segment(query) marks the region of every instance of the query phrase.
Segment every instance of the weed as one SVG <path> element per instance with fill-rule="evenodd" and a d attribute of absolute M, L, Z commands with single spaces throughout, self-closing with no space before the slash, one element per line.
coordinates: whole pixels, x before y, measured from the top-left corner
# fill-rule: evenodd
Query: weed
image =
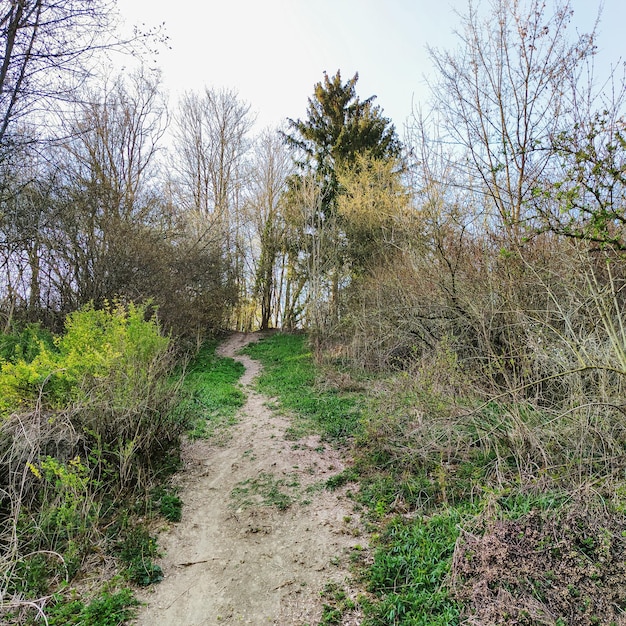
<path fill-rule="evenodd" d="M 123 562 L 127 564 L 127 574 L 129 579 L 136 584 L 144 586 L 159 582 L 163 579 L 163 573 L 160 567 L 153 563 L 153 559 L 159 556 L 157 544 L 155 539 L 149 535 L 145 529 L 139 526 L 132 528 L 127 531 L 126 535 L 119 545 L 120 557 Z"/>
<path fill-rule="evenodd" d="M 126 623 L 136 615 L 136 609 L 139 603 L 130 589 L 111 591 L 104 589 L 87 603 L 75 597 L 75 592 L 56 593 L 50 596 L 43 610 L 48 626 L 117 626 Z M 35 612 L 32 605 L 24 604 L 17 608 L 6 609 L 3 623 L 20 624 L 24 626 L 37 626 L 42 623 L 42 612 Z"/>
<path fill-rule="evenodd" d="M 374 554 L 374 562 L 367 572 L 370 590 L 379 599 L 366 607 L 367 620 L 363 623 L 371 625 L 393 624 L 447 626 L 458 624 L 460 609 L 443 585 L 449 573 L 462 515 L 456 509 L 448 509 L 428 518 L 409 521 L 398 518 L 389 523 Z"/>
<path fill-rule="evenodd" d="M 149 510 L 151 511 L 155 509 L 168 521 L 176 523 L 180 521 L 182 517 L 182 501 L 177 494 L 177 490 L 170 487 L 158 486 L 151 491 L 150 496 Z"/>
<path fill-rule="evenodd" d="M 139 602 L 133 596 L 132 592 L 128 589 L 124 589 L 114 592 L 104 591 L 93 599 L 86 605 L 79 600 L 64 602 L 60 601 L 51 608 L 48 615 L 49 626 L 79 625 L 84 626 L 117 626 L 134 617 Z"/>
<path fill-rule="evenodd" d="M 328 582 L 321 593 L 321 596 L 324 602 L 323 607 L 321 620 L 318 626 L 329 626 L 342 623 L 343 618 L 346 613 L 355 609 L 357 605 L 348 595 L 344 589 L 337 582 Z"/>
<path fill-rule="evenodd" d="M 326 488 L 330 490 L 334 490 L 338 489 L 351 482 L 357 482 L 359 478 L 358 472 L 353 468 L 347 468 L 340 473 L 333 476 L 328 479 L 325 484 Z"/>
<path fill-rule="evenodd" d="M 177 495 L 171 494 L 164 494 L 160 502 L 160 512 L 169 522 L 180 522 L 182 515 L 182 500 Z"/>
<path fill-rule="evenodd" d="M 52 585 L 68 576 L 64 561 L 59 554 L 48 552 L 38 552 L 27 556 L 15 564 L 7 589 L 8 594 L 24 597 L 41 597 L 48 594 Z"/>

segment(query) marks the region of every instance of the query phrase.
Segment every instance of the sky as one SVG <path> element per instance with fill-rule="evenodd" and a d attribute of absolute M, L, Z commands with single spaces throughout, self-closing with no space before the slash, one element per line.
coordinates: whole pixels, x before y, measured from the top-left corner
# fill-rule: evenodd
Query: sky
<path fill-rule="evenodd" d="M 428 104 L 427 77 L 433 73 L 427 48 L 451 49 L 458 45 L 453 33 L 460 23 L 456 12 L 466 12 L 467 0 L 188 0 L 118 0 L 119 11 L 127 24 L 154 26 L 165 23 L 169 48 L 162 48 L 155 61 L 162 71 L 164 85 L 174 103 L 185 90 L 201 90 L 205 87 L 234 89 L 257 116 L 257 128 L 276 126 L 287 118 L 305 118 L 308 97 L 325 72 L 332 76 L 339 68 L 344 81 L 358 72 L 357 94 L 363 99 L 372 95 L 400 132 L 415 106 Z M 597 67 L 606 68 L 626 59 L 626 2 L 622 0 L 604 0 L 599 30 Z M 572 0 L 574 28 L 585 33 L 592 28 L 598 13 L 599 0 Z"/>

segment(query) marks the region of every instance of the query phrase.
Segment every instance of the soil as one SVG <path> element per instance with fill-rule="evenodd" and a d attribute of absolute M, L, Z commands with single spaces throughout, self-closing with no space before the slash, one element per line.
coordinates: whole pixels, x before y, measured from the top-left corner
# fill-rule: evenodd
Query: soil
<path fill-rule="evenodd" d="M 337 584 L 350 595 L 350 556 L 355 547 L 368 542 L 361 535 L 360 520 L 344 490 L 330 492 L 322 487 L 329 477 L 342 471 L 344 466 L 339 452 L 315 436 L 292 442 L 285 435 L 291 421 L 271 408 L 271 400 L 255 392 L 251 384 L 261 368 L 258 362 L 237 353 L 245 344 L 258 338 L 258 334 L 234 334 L 220 347 L 219 353 L 242 362 L 247 370 L 240 381 L 248 397 L 227 442 L 200 440 L 186 443 L 183 451 L 184 469 L 178 477 L 183 503 L 183 520 L 160 533 L 159 542 L 164 554 L 159 563 L 166 577 L 161 583 L 139 594 L 145 603 L 136 622 L 138 626 L 190 626 L 236 624 L 315 625 L 321 620 L 324 601 L 323 592 L 330 582 Z M 360 623 L 360 616 L 354 612 L 341 622 L 346 626 Z"/>

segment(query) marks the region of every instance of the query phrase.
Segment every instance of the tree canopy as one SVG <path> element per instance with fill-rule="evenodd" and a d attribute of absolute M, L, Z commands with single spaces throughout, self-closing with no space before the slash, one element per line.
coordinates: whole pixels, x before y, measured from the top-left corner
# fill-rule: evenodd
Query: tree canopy
<path fill-rule="evenodd" d="M 302 170 L 313 170 L 323 185 L 323 204 L 325 212 L 334 207 L 338 191 L 337 167 L 354 165 L 358 156 L 367 153 L 374 158 L 386 159 L 400 156 L 401 145 L 393 125 L 389 119 L 383 116 L 381 108 L 374 104 L 375 95 L 361 100 L 356 93 L 357 73 L 344 84 L 339 69 L 333 78 L 324 73 L 324 80 L 315 85 L 313 96 L 309 98 L 306 120 L 287 120 L 292 133 L 284 133 L 288 144 L 302 152 L 298 164 Z"/>

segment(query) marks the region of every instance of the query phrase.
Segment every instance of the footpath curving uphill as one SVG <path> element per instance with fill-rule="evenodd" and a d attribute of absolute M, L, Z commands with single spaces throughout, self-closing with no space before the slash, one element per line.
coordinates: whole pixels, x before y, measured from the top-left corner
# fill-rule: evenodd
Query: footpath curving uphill
<path fill-rule="evenodd" d="M 329 492 L 319 487 L 330 477 L 343 469 L 339 453 L 327 446 L 320 445 L 319 437 L 308 437 L 297 442 L 285 440 L 289 419 L 268 408 L 269 399 L 255 392 L 250 383 L 260 370 L 259 363 L 236 352 L 257 335 L 234 334 L 220 348 L 219 353 L 242 362 L 246 370 L 241 382 L 248 396 L 226 445 L 203 440 L 187 443 L 184 452 L 185 467 L 180 476 L 183 519 L 158 537 L 164 556 L 160 563 L 166 579 L 140 597 L 146 603 L 136 622 L 138 626 L 206 626 L 216 624 L 274 624 L 283 626 L 317 624 L 322 616 L 322 591 L 330 581 L 344 585 L 349 575 L 349 553 L 359 543 L 356 518 L 349 500 L 340 492 Z M 344 625 L 359 623 L 358 616 L 353 615 Z"/>

